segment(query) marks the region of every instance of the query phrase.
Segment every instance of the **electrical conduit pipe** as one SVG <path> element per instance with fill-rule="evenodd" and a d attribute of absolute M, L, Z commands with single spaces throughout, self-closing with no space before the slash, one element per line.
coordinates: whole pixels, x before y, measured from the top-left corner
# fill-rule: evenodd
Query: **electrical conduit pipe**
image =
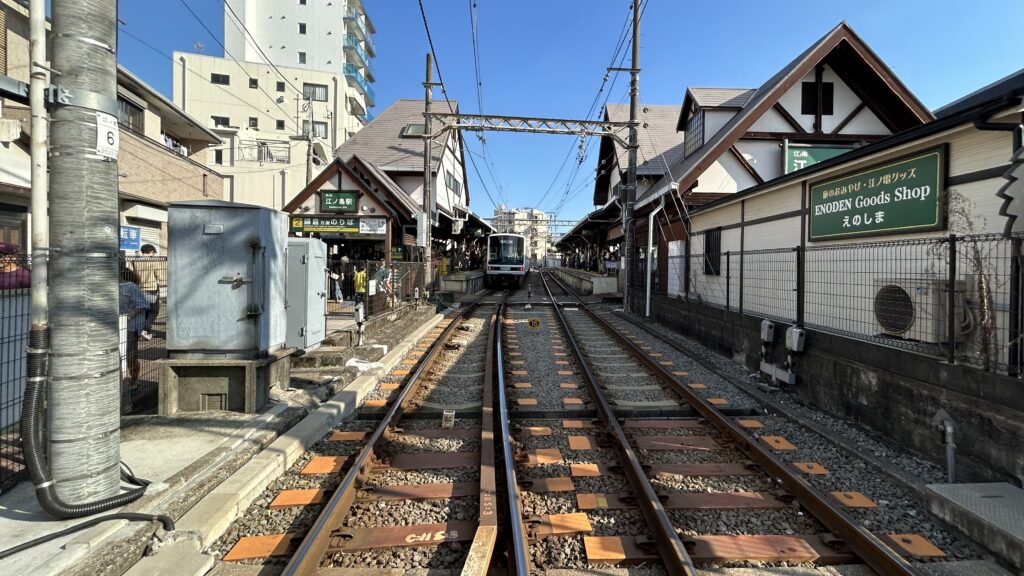
<path fill-rule="evenodd" d="M 647 246 L 645 276 L 646 292 L 645 317 L 650 317 L 651 313 L 651 293 L 652 289 L 651 282 L 651 271 L 653 244 L 653 228 L 654 220 L 657 215 L 665 207 L 665 197 L 662 195 L 658 206 L 652 210 L 648 217 L 648 223 Z"/>

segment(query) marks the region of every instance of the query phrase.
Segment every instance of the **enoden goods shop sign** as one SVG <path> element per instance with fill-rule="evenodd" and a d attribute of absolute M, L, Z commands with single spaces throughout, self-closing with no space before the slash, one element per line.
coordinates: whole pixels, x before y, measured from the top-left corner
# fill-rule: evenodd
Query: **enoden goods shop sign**
<path fill-rule="evenodd" d="M 945 227 L 944 208 L 945 148 L 934 148 L 873 168 L 810 185 L 810 195 L 808 239 L 812 241 L 939 230 Z"/>

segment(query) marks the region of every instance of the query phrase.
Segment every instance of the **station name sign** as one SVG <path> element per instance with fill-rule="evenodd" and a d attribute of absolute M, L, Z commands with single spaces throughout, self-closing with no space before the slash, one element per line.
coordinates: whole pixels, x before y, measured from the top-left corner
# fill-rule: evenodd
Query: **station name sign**
<path fill-rule="evenodd" d="M 922 152 L 872 168 L 810 185 L 810 196 L 808 239 L 812 241 L 941 230 L 945 227 L 944 209 L 945 149 L 940 147 Z"/>
<path fill-rule="evenodd" d="M 325 212 L 354 212 L 357 208 L 356 204 L 358 193 L 354 191 L 321 191 L 321 209 Z"/>

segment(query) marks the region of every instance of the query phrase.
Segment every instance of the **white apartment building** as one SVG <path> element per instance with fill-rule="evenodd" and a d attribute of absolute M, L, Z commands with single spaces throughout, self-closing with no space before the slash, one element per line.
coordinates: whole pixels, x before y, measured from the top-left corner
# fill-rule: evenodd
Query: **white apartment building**
<path fill-rule="evenodd" d="M 359 0 L 295 0 L 284 3 L 252 0 L 226 0 L 224 11 L 224 57 L 175 52 L 173 70 L 173 101 L 192 116 L 201 120 L 224 140 L 224 144 L 210 152 L 209 165 L 226 176 L 224 200 L 281 208 L 303 189 L 309 180 L 334 160 L 334 151 L 372 119 L 369 111 L 375 104 L 372 35 L 375 31 Z"/>
<path fill-rule="evenodd" d="M 546 254 L 552 250 L 550 215 L 535 208 L 507 208 L 504 204 L 500 204 L 495 211 L 491 223 L 498 232 L 520 234 L 526 237 L 527 252 L 533 262 L 542 262 Z"/>

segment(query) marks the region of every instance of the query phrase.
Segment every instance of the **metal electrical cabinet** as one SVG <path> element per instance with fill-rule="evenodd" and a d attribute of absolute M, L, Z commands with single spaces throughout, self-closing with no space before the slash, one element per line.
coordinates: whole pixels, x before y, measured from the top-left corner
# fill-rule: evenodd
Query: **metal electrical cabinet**
<path fill-rule="evenodd" d="M 168 311 L 167 350 L 171 358 L 261 358 L 281 348 L 286 340 L 285 277 L 287 234 L 287 217 L 285 213 L 258 206 L 211 200 L 171 203 L 168 212 Z"/>
<path fill-rule="evenodd" d="M 322 240 L 309 238 L 289 238 L 287 253 L 286 303 L 287 315 L 287 326 L 286 347 L 309 351 L 318 347 L 325 337 L 326 321 L 326 288 L 327 246 Z"/>

